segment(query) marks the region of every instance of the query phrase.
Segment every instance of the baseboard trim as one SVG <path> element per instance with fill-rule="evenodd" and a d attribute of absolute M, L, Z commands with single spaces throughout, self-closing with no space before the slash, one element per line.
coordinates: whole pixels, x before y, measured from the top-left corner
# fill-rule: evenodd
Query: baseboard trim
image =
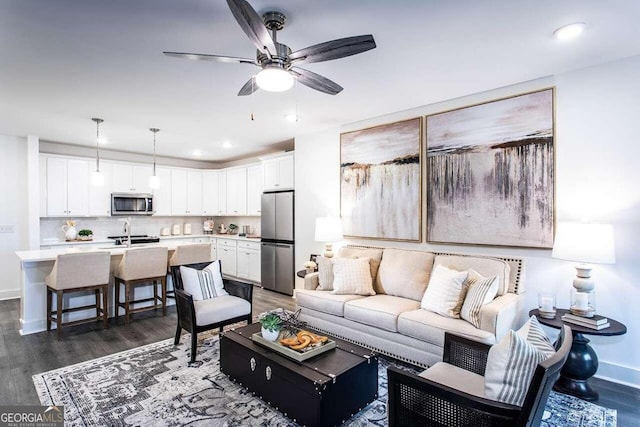
<path fill-rule="evenodd" d="M 20 289 L 15 289 L 11 290 L 4 290 L 0 291 L 0 300 L 4 300 L 15 299 L 20 298 Z"/>
<path fill-rule="evenodd" d="M 598 371 L 594 377 L 608 381 L 628 386 L 633 388 L 640 389 L 640 369 L 630 367 L 607 362 L 603 361 L 599 361 Z"/>

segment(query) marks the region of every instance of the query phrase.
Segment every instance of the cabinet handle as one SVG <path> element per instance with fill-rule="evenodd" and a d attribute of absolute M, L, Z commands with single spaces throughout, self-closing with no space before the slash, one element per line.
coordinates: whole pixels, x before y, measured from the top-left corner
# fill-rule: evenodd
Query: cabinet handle
<path fill-rule="evenodd" d="M 272 371 L 270 367 L 271 366 L 267 366 L 265 370 L 266 379 L 269 380 L 271 379 L 272 375 Z"/>
<path fill-rule="evenodd" d="M 274 184 L 275 187 L 279 187 L 279 184 L 275 183 L 277 184 Z"/>
<path fill-rule="evenodd" d="M 254 358 L 252 357 L 250 360 L 250 365 L 251 371 L 255 371 L 256 366 L 256 362 Z"/>

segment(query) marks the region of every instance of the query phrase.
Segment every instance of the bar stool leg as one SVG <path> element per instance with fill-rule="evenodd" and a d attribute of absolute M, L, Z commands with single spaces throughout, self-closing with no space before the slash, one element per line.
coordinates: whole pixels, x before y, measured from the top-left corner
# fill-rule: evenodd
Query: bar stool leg
<path fill-rule="evenodd" d="M 167 291 L 167 287 L 166 276 L 160 279 L 161 285 L 162 304 L 163 316 L 164 318 L 166 315 L 166 305 Z"/>
<path fill-rule="evenodd" d="M 158 298 L 159 300 L 158 293 L 158 285 L 157 280 L 153 279 L 152 282 L 153 286 L 154 298 L 153 300 L 154 310 L 157 310 L 158 306 Z"/>
<path fill-rule="evenodd" d="M 117 321 L 117 319 L 119 315 L 120 301 L 120 282 L 118 278 L 114 278 L 115 288 L 115 310 L 114 317 Z"/>
<path fill-rule="evenodd" d="M 102 310 L 103 320 L 104 329 L 108 329 L 108 305 L 109 285 L 105 284 L 102 290 L 103 302 L 103 306 Z"/>
<path fill-rule="evenodd" d="M 51 289 L 47 286 L 47 331 L 51 331 L 51 323 L 52 301 L 52 297 L 53 297 Z"/>
<path fill-rule="evenodd" d="M 130 284 L 126 281 L 124 282 L 125 288 L 125 325 L 128 325 L 130 320 L 130 314 L 131 288 Z"/>
<path fill-rule="evenodd" d="M 62 336 L 62 321 L 63 299 L 63 291 L 59 290 L 56 291 L 57 297 L 57 317 L 56 321 L 57 329 L 57 337 L 59 340 Z"/>
<path fill-rule="evenodd" d="M 100 319 L 100 289 L 94 289 L 95 297 L 96 320 L 97 321 L 101 320 Z"/>

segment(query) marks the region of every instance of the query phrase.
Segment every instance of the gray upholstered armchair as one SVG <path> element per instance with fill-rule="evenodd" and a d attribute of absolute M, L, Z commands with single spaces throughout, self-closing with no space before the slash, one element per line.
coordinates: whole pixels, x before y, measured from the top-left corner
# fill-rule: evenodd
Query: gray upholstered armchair
<path fill-rule="evenodd" d="M 388 367 L 388 410 L 390 427 L 399 426 L 539 426 L 551 388 L 559 376 L 560 371 L 568 356 L 572 343 L 572 334 L 569 326 L 564 326 L 555 345 L 556 353 L 537 365 L 521 407 L 489 399 L 484 396 L 484 383 L 480 376 L 484 376 L 489 346 L 445 332 L 445 343 L 443 360 L 444 370 L 440 370 L 437 381 L 409 373 L 394 367 Z M 481 385 L 475 379 L 480 378 Z"/>

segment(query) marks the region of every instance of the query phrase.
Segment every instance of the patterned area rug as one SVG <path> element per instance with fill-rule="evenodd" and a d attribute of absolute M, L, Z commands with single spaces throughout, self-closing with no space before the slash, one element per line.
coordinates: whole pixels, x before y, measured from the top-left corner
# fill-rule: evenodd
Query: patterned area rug
<path fill-rule="evenodd" d="M 120 426 L 125 425 L 148 426 L 256 426 L 267 427 L 296 426 L 296 424 L 238 385 L 230 381 L 219 369 L 219 349 L 218 336 L 213 334 L 200 341 L 198 351 L 198 362 L 189 366 L 189 335 L 183 335 L 180 346 L 174 346 L 172 339 L 32 376 L 42 405 L 65 405 L 65 426 Z M 598 406 L 572 397 L 552 392 L 547 405 L 542 426 L 593 426 L 616 427 L 616 411 Z M 389 365 L 398 363 L 381 357 L 379 365 L 379 398 L 346 422 L 344 426 L 387 426 L 386 410 L 387 390 L 386 370 Z M 402 365 L 403 369 L 412 370 L 409 366 Z"/>

